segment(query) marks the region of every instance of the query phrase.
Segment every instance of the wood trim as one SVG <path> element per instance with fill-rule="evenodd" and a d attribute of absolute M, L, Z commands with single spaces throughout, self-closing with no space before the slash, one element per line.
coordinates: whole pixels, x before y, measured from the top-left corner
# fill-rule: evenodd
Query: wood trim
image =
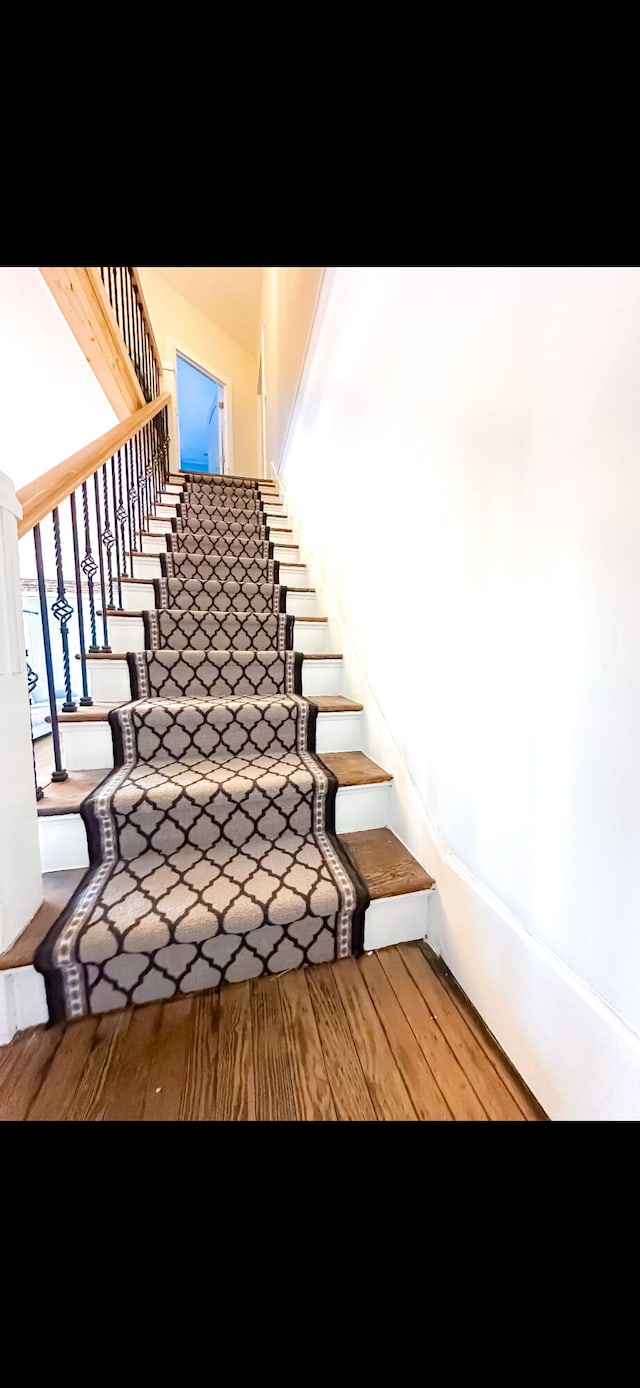
<path fill-rule="evenodd" d="M 24 514 L 18 524 L 18 537 L 22 538 L 26 534 L 85 481 L 144 425 L 170 403 L 170 393 L 166 392 L 134 413 L 90 444 L 43 474 L 16 493 Z"/>
<path fill-rule="evenodd" d="M 97 267 L 38 267 L 46 283 L 119 419 L 123 420 L 146 403 L 119 326 Z"/>
<path fill-rule="evenodd" d="M 153 329 L 152 322 L 139 275 L 137 267 L 129 267 L 138 292 L 145 317 L 151 343 L 160 377 L 162 378 L 163 369 L 159 350 Z"/>

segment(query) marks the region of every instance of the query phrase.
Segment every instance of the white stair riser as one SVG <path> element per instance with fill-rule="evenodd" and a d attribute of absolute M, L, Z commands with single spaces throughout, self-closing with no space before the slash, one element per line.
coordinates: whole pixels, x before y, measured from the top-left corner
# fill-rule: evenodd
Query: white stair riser
<path fill-rule="evenodd" d="M 427 933 L 429 909 L 429 904 L 433 894 L 432 890 L 405 894 L 393 897 L 374 900 L 370 903 L 365 916 L 365 932 L 364 945 L 366 950 L 371 951 L 407 941 L 424 939 Z"/>
<path fill-rule="evenodd" d="M 42 867 L 43 872 L 82 868 L 88 866 L 89 858 L 85 824 L 79 812 L 64 815 L 40 817 L 38 821 Z M 336 799 L 336 832 L 340 834 L 361 830 L 386 827 L 389 813 L 389 782 L 379 785 L 339 788 Z"/>
<path fill-rule="evenodd" d="M 152 584 L 144 585 L 127 583 L 126 579 L 122 580 L 122 597 L 124 609 L 131 612 L 149 609 L 155 607 L 155 594 Z M 302 593 L 294 593 L 288 592 L 286 609 L 288 613 L 298 616 L 312 616 L 323 615 L 317 611 L 318 603 L 316 592 Z"/>
<path fill-rule="evenodd" d="M 302 667 L 302 694 L 310 699 L 316 696 L 333 695 L 342 694 L 343 666 L 342 660 L 319 659 L 320 660 L 304 660 Z"/>
<path fill-rule="evenodd" d="M 139 616 L 118 616 L 109 617 L 109 640 L 114 653 L 138 652 L 145 649 L 144 622 Z M 303 623 L 295 622 L 294 627 L 294 649 L 303 653 L 318 654 L 329 649 L 329 630 L 328 623 Z"/>
<path fill-rule="evenodd" d="M 113 752 L 110 725 L 105 722 L 78 721 L 73 723 L 62 723 L 60 727 L 64 765 L 70 772 L 87 770 L 108 769 L 113 765 Z M 363 717 L 361 713 L 322 713 L 318 715 L 316 730 L 316 748 L 318 753 L 337 751 L 356 751 L 362 749 Z"/>
<path fill-rule="evenodd" d="M 96 703 L 116 703 L 130 700 L 131 694 L 128 665 L 123 660 L 93 660 L 88 656 L 87 668 L 90 693 Z M 302 681 L 302 691 L 305 696 L 341 694 L 342 676 L 342 661 L 319 660 L 303 662 Z"/>
<path fill-rule="evenodd" d="M 429 904 L 434 891 L 401 895 L 371 902 L 365 916 L 365 949 L 369 951 L 407 941 L 425 938 L 428 924 Z M 48 1011 L 43 978 L 31 965 L 23 968 L 0 973 L 0 1046 L 8 1043 L 16 1032 L 48 1022 Z"/>

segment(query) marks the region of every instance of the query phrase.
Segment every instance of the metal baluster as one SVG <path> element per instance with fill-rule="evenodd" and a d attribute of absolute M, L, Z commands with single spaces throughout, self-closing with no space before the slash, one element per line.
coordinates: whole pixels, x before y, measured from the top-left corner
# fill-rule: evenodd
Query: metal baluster
<path fill-rule="evenodd" d="M 80 706 L 91 706 L 94 702 L 89 694 L 87 678 L 85 634 L 82 587 L 77 529 L 76 495 L 73 491 L 69 497 L 70 502 L 76 590 L 81 663 L 82 695 L 79 700 Z"/>
<path fill-rule="evenodd" d="M 30 710 L 32 707 L 32 700 L 31 696 L 38 682 L 39 678 L 30 666 L 28 660 L 29 653 L 26 649 L 26 668 Z M 44 793 L 38 782 L 35 754 L 35 746 L 32 731 L 32 753 L 36 801 L 40 801 L 43 797 Z"/>
<path fill-rule="evenodd" d="M 139 506 L 138 493 L 135 480 L 135 471 L 132 440 L 128 440 L 126 447 L 128 458 L 128 491 L 129 513 L 129 525 L 131 540 L 131 550 L 132 554 L 137 551 L 136 519 L 136 502 Z M 132 574 L 133 572 L 133 558 L 132 560 Z"/>
<path fill-rule="evenodd" d="M 42 554 L 40 528 L 37 524 L 33 530 L 36 565 L 41 613 L 41 618 L 51 722 L 55 769 L 50 779 L 54 782 L 68 780 L 68 772 L 62 767 L 57 706 L 56 701 L 48 615 L 47 599 Z"/>
<path fill-rule="evenodd" d="M 112 551 L 115 544 L 114 536 L 110 526 L 108 487 L 108 477 L 106 464 L 103 464 L 102 469 L 104 514 L 105 525 L 102 535 L 102 542 L 106 552 L 107 566 L 108 598 L 108 607 L 112 608 L 114 604 L 114 593 L 112 559 Z"/>
<path fill-rule="evenodd" d="M 122 554 L 122 567 L 124 577 L 128 576 L 125 526 L 128 518 L 128 508 L 125 507 L 123 497 L 122 472 L 122 450 L 118 450 L 118 508 L 116 514 L 120 527 L 120 546 Z M 125 486 L 124 497 L 126 497 L 128 487 L 126 469 L 126 448 L 125 451 Z M 129 544 L 131 549 L 131 529 L 129 516 Z"/>
<path fill-rule="evenodd" d="M 141 444 L 141 437 L 138 432 L 133 441 L 135 449 L 137 486 L 139 497 L 139 527 L 140 551 L 143 553 L 142 532 L 146 527 L 146 518 L 148 513 L 146 480 L 145 475 Z"/>
<path fill-rule="evenodd" d="M 121 313 L 119 296 L 118 275 L 118 267 L 112 267 L 113 271 L 113 275 L 114 291 L 112 304 L 118 325 L 121 326 Z"/>
<path fill-rule="evenodd" d="M 129 267 L 123 267 L 124 271 L 125 303 L 125 312 L 127 328 L 126 336 L 128 352 L 131 359 L 133 362 L 133 346 L 131 322 L 131 301 L 130 303 L 131 290 L 130 271 Z"/>
<path fill-rule="evenodd" d="M 99 567 L 92 554 L 88 504 L 87 485 L 86 480 L 82 485 L 82 494 L 85 535 L 85 555 L 80 566 L 87 579 L 89 602 L 89 610 L 91 630 L 91 644 L 88 649 L 93 654 L 100 650 L 97 640 L 96 617 L 93 579 Z"/>
<path fill-rule="evenodd" d="M 55 601 L 52 605 L 52 611 L 59 623 L 63 654 L 63 659 L 65 690 L 65 701 L 62 705 L 62 712 L 77 712 L 77 706 L 72 697 L 68 632 L 67 628 L 74 611 L 66 596 L 63 572 L 60 530 L 59 512 L 57 507 L 52 511 L 57 582 L 57 596 Z"/>
<path fill-rule="evenodd" d="M 112 267 L 107 267 L 108 285 L 107 284 L 108 291 L 108 295 L 110 303 L 113 307 L 113 294 L 112 271 Z"/>
<path fill-rule="evenodd" d="M 157 513 L 155 487 L 154 466 L 152 452 L 152 440 L 151 436 L 150 423 L 147 423 L 144 427 L 143 434 L 144 448 L 146 463 L 146 471 L 148 490 L 149 518 L 146 525 L 148 525 L 151 518 L 155 518 Z"/>
<path fill-rule="evenodd" d="M 136 285 L 132 278 L 131 284 L 132 294 L 133 325 L 134 327 L 134 364 L 138 380 L 141 384 L 141 355 L 140 328 L 139 309 Z"/>
<path fill-rule="evenodd" d="M 118 607 L 121 611 L 123 607 L 122 594 L 122 562 L 118 531 L 118 522 L 119 514 L 117 509 L 116 492 L 116 484 L 115 461 L 113 455 L 110 462 L 112 493 L 112 501 L 114 517 L 114 530 L 116 561 L 117 589 L 118 597 Z"/>
<path fill-rule="evenodd" d="M 100 494 L 97 469 L 93 474 L 98 542 L 98 553 L 103 636 L 102 652 L 107 652 L 111 650 L 108 634 L 107 599 L 105 583 L 103 555 L 102 545 L 103 541 L 102 522 L 100 504 Z"/>

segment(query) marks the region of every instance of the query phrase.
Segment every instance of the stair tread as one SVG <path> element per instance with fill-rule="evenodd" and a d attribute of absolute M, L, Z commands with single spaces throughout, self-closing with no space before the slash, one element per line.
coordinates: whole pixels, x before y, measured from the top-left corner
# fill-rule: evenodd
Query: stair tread
<path fill-rule="evenodd" d="M 83 801 L 113 769 L 106 767 L 102 769 L 70 772 L 67 780 L 63 782 L 50 782 L 44 789 L 43 799 L 37 803 L 37 812 L 39 819 L 55 815 L 77 813 Z"/>
<path fill-rule="evenodd" d="M 75 659 L 83 661 L 106 660 L 127 661 L 127 653 L 112 652 L 103 652 L 87 653 L 86 655 L 76 654 Z M 342 660 L 342 653 L 303 653 L 304 660 L 316 661 L 321 660 Z"/>
<path fill-rule="evenodd" d="M 349 850 L 362 876 L 368 885 L 372 900 L 431 889 L 434 885 L 434 880 L 388 827 L 369 830 L 348 832 L 339 837 Z"/>
<path fill-rule="evenodd" d="M 362 711 L 364 707 L 362 703 L 354 701 L 347 697 L 342 695 L 329 695 L 319 696 L 317 695 L 312 698 L 312 702 L 317 705 L 320 712 L 358 712 Z"/>
<path fill-rule="evenodd" d="M 109 711 L 123 706 L 123 701 L 116 702 L 97 702 L 89 707 L 79 708 L 77 713 L 70 713 L 58 712 L 58 723 L 101 722 L 107 722 Z"/>
<path fill-rule="evenodd" d="M 130 617 L 141 618 L 144 616 L 144 609 L 129 609 L 107 608 L 106 613 L 111 619 L 123 617 L 130 618 Z M 322 623 L 327 624 L 328 620 L 326 617 L 301 617 L 295 616 L 293 620 L 297 623 Z M 101 610 L 97 610 L 97 615 L 102 616 Z"/>
<path fill-rule="evenodd" d="M 360 751 L 323 753 L 320 759 L 335 775 L 340 787 L 364 786 L 392 782 L 393 776 Z"/>
<path fill-rule="evenodd" d="M 86 868 L 51 872 L 42 875 L 44 899 L 38 911 L 19 936 L 0 956 L 0 971 L 25 967 L 31 965 L 37 948 L 55 923 L 85 874 Z"/>
<path fill-rule="evenodd" d="M 122 706 L 129 701 L 123 701 L 94 703 L 94 706 L 79 708 L 76 713 L 67 713 L 59 712 L 58 719 L 59 723 L 107 722 L 109 712 Z M 363 710 L 363 704 L 352 700 L 342 695 L 313 696 L 312 702 L 317 705 L 320 712 L 358 712 Z"/>

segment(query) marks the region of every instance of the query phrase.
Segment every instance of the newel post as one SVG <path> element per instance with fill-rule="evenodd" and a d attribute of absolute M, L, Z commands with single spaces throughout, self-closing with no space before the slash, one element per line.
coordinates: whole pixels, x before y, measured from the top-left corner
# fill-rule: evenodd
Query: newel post
<path fill-rule="evenodd" d="M 17 521 L 23 515 L 11 480 L 0 471 L 0 952 L 6 950 L 38 910 L 43 897 L 35 793 L 25 646 L 19 579 Z"/>

